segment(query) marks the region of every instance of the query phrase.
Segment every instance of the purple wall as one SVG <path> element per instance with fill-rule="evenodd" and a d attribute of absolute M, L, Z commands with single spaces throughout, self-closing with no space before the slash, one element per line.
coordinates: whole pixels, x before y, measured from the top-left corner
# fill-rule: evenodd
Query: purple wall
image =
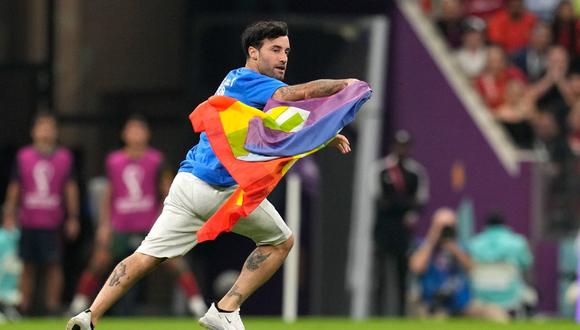
<path fill-rule="evenodd" d="M 455 207 L 463 197 L 473 198 L 478 223 L 489 208 L 498 207 L 505 211 L 509 222 L 517 231 L 525 234 L 529 234 L 530 166 L 523 164 L 520 174 L 515 178 L 508 174 L 435 64 L 406 21 L 398 12 L 394 19 L 394 25 L 391 38 L 391 48 L 387 98 L 389 117 L 387 124 L 394 129 L 404 128 L 410 131 L 415 140 L 414 155 L 428 170 L 431 182 L 431 201 L 428 212 L 443 205 Z M 463 188 L 458 190 L 453 189 L 451 182 L 451 169 L 454 162 L 461 162 L 464 168 L 465 184 Z"/>
<path fill-rule="evenodd" d="M 431 185 L 431 198 L 419 231 L 424 232 L 429 224 L 429 217 L 436 208 L 443 206 L 457 207 L 460 201 L 465 198 L 470 198 L 473 202 L 476 221 L 475 230 L 480 231 L 486 212 L 493 208 L 502 210 L 511 226 L 518 232 L 528 236 L 531 232 L 531 164 L 521 163 L 519 175 L 513 177 L 508 174 L 430 56 L 400 12 L 396 10 L 392 17 L 387 99 L 387 133 L 403 128 L 408 130 L 414 137 L 414 157 L 425 166 L 429 174 Z M 452 168 L 454 164 L 462 164 L 465 179 L 463 186 L 452 186 Z M 555 267 L 553 274 L 544 273 L 538 282 L 549 287 L 552 278 L 555 286 Z M 555 300 L 547 299 L 554 302 L 544 306 L 548 311 L 555 308 Z"/>

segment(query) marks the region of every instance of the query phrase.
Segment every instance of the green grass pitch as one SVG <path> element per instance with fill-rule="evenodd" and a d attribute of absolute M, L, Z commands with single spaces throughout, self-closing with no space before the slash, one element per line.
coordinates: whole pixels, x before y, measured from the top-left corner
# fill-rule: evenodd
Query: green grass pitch
<path fill-rule="evenodd" d="M 377 319 L 361 322 L 357 322 L 345 319 L 331 318 L 302 318 L 292 324 L 285 324 L 278 318 L 243 318 L 247 330 L 347 330 L 391 330 L 520 330 L 531 330 L 542 329 L 549 330 L 580 329 L 580 326 L 569 320 L 520 321 L 507 324 L 496 324 L 482 321 L 464 320 L 411 320 Z M 202 330 L 195 320 L 190 318 L 114 318 L 104 318 L 98 325 L 97 330 L 193 330 L 197 329 Z M 39 318 L 24 320 L 18 323 L 0 324 L 0 330 L 64 330 L 66 319 L 45 319 Z"/>

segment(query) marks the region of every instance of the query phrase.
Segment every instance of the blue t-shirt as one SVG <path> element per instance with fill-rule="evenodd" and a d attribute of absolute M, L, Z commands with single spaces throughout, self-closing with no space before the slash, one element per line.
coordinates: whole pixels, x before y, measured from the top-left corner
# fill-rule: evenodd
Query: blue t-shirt
<path fill-rule="evenodd" d="M 262 110 L 265 105 L 279 87 L 287 86 L 286 84 L 278 80 L 258 73 L 248 68 L 239 68 L 229 72 L 220 85 L 215 95 L 222 95 L 232 97 L 245 104 Z M 201 133 L 199 143 L 188 152 L 185 159 L 181 162 L 179 172 L 189 172 L 211 185 L 224 186 L 231 186 L 237 184 L 226 169 L 217 158 L 211 147 L 205 132 Z"/>
<path fill-rule="evenodd" d="M 449 252 L 436 248 L 433 252 L 428 267 L 424 273 L 419 276 L 419 281 L 421 288 L 422 300 L 431 308 L 444 308 L 454 314 L 462 312 L 467 306 L 471 298 L 468 274 L 460 265 L 459 261 Z"/>

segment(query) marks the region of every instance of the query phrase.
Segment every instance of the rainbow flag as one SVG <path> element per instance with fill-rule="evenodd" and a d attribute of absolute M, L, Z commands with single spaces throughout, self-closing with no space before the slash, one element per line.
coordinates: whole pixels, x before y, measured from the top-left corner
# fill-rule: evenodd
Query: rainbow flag
<path fill-rule="evenodd" d="M 355 115 L 372 92 L 368 84 L 361 81 L 348 86 L 335 95 L 325 97 L 293 102 L 270 99 L 262 111 L 244 104 L 230 97 L 224 96 L 213 96 L 198 106 L 189 116 L 195 132 L 205 131 L 211 146 L 218 158 L 237 183 L 238 187 L 230 197 L 202 227 L 197 234 L 198 242 L 215 239 L 220 233 L 231 230 L 238 220 L 249 215 L 269 194 L 289 169 L 296 161 L 325 147 L 336 135 L 340 130 L 354 120 Z"/>

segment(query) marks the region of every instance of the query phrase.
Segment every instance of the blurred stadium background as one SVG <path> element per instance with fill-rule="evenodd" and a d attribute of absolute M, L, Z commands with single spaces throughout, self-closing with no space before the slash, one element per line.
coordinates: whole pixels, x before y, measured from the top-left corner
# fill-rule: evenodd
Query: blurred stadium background
<path fill-rule="evenodd" d="M 61 143 L 74 151 L 82 195 L 82 229 L 80 239 L 66 245 L 64 304 L 71 300 L 81 272 L 89 257 L 94 231 L 89 190 L 89 180 L 103 174 L 104 157 L 109 151 L 120 146 L 119 131 L 126 116 L 139 111 L 150 120 L 153 145 L 163 151 L 174 168 L 197 139 L 187 119 L 192 108 L 213 93 L 229 69 L 242 66 L 244 59 L 239 44 L 239 34 L 248 23 L 261 19 L 281 19 L 289 23 L 292 50 L 286 82 L 294 84 L 321 78 L 355 77 L 370 82 L 376 91 L 373 99 L 355 123 L 344 131 L 355 148 L 347 158 L 328 151 L 315 155 L 319 179 L 303 183 L 306 187 L 303 200 L 299 300 L 299 316 L 353 317 L 359 319 L 378 316 L 371 302 L 375 286 L 371 279 L 373 206 L 372 195 L 366 188 L 372 162 L 388 153 L 394 132 L 405 128 L 414 140 L 413 157 L 425 167 L 430 179 L 430 199 L 421 214 L 415 234 L 419 237 L 426 233 L 434 210 L 446 205 L 457 210 L 460 237 L 467 240 L 483 228 L 485 215 L 491 210 L 502 210 L 511 228 L 528 239 L 535 261 L 526 278 L 540 294 L 534 315 L 566 319 L 545 328 L 553 329 L 571 325 L 575 306 L 563 297 L 576 276 L 577 253 L 573 247 L 579 222 L 577 173 L 562 179 L 570 184 L 563 190 L 554 191 L 551 159 L 541 156 L 535 147 L 537 136 L 529 146 L 518 146 L 508 131 L 493 116 L 452 57 L 452 50 L 434 24 L 441 1 L 370 1 L 326 0 L 262 1 L 111 0 L 89 1 L 65 0 L 0 0 L 0 105 L 4 124 L 0 134 L 0 201 L 4 195 L 17 149 L 31 141 L 28 132 L 34 112 L 46 109 L 56 114 L 61 124 Z M 225 234 L 216 241 L 200 245 L 187 256 L 207 300 L 220 296 L 219 276 L 238 268 L 253 246 L 247 239 Z M 155 316 L 186 313 L 176 290 L 163 290 L 170 275 L 158 270 L 139 287 L 137 315 Z M 272 316 L 281 314 L 283 272 L 279 272 L 244 305 L 243 315 Z M 409 329 L 419 326 L 431 329 L 478 329 L 471 325 L 454 322 L 438 324 L 413 323 Z M 270 198 L 284 215 L 285 186 L 284 182 Z M 10 329 L 37 329 L 25 319 L 21 325 L 7 325 Z M 377 323 L 379 328 L 390 326 L 404 329 L 407 323 Z M 396 301 L 395 287 L 390 288 L 388 301 Z M 396 316 L 395 308 L 389 308 L 381 316 Z M 147 321 L 135 328 L 156 327 Z M 281 324 L 263 327 L 285 329 Z M 480 328 L 492 329 L 491 325 L 483 323 Z M 40 328 L 58 326 L 50 322 Z"/>

